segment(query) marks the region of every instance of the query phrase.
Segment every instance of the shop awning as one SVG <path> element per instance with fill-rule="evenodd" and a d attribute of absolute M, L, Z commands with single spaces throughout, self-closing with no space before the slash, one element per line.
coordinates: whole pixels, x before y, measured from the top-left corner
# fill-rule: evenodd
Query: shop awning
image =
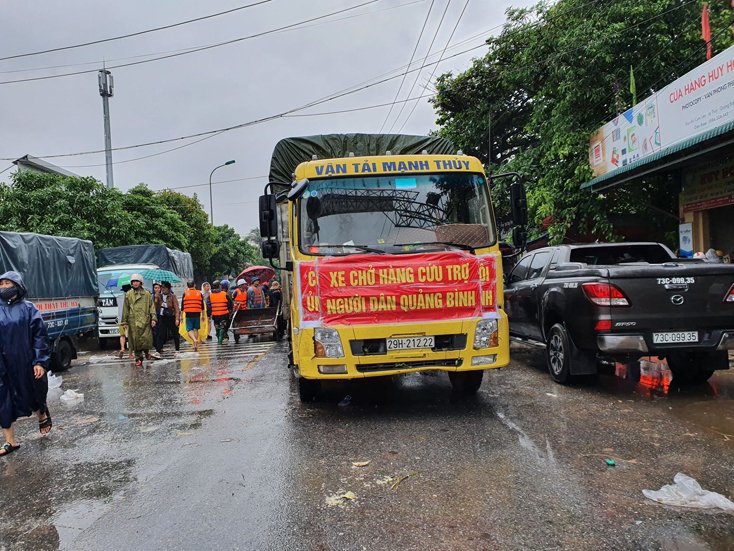
<path fill-rule="evenodd" d="M 581 190 L 590 188 L 592 192 L 598 192 L 608 188 L 639 179 L 659 171 L 663 172 L 673 170 L 691 162 L 697 157 L 713 152 L 734 143 L 734 121 L 733 121 L 697 135 L 673 145 L 657 153 L 650 155 L 630 164 L 593 179 L 582 185 Z"/>

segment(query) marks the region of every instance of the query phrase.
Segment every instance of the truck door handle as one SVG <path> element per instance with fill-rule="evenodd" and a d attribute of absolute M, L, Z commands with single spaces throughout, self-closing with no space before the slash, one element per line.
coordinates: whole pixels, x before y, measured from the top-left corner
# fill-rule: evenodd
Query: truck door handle
<path fill-rule="evenodd" d="M 531 287 L 530 285 L 531 290 L 534 290 L 538 288 L 540 284 L 536 283 L 535 284 L 531 284 Z"/>

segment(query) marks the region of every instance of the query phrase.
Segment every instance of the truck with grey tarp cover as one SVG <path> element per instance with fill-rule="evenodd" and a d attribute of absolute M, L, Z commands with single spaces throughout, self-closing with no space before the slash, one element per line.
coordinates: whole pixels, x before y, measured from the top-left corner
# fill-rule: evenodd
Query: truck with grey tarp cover
<path fill-rule="evenodd" d="M 94 247 L 90 241 L 73 238 L 43 235 L 32 233 L 0 232 L 0 273 L 12 270 L 21 274 L 28 291 L 27 299 L 35 304 L 41 313 L 48 330 L 52 352 L 51 370 L 60 371 L 70 368 L 71 360 L 76 358 L 77 338 L 93 336 L 97 329 L 98 315 L 97 306 L 98 288 Z"/>

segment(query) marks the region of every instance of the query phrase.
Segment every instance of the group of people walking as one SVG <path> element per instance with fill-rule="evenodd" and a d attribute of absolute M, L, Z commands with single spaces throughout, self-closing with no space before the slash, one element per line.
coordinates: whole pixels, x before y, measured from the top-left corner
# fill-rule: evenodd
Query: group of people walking
<path fill-rule="evenodd" d="M 139 274 L 132 274 L 129 285 L 123 286 L 124 299 L 120 299 L 121 359 L 125 352 L 125 338 L 135 359 L 135 366 L 141 366 L 144 359 L 153 359 L 150 351 L 154 349 L 161 353 L 171 334 L 177 351 L 180 347 L 179 330 L 182 322 L 197 351 L 202 318 L 209 321 L 208 327 L 215 327 L 218 344 L 222 344 L 227 335 L 232 314 L 239 309 L 277 307 L 282 300 L 278 281 L 273 281 L 269 288 L 260 284 L 259 278 L 254 278 L 250 287 L 241 279 L 233 294 L 226 280 L 203 284 L 201 290 L 197 290 L 193 281 L 189 281 L 180 303 L 174 293 L 171 284 L 165 281 L 155 285 L 152 293 L 144 289 L 144 278 Z M 34 304 L 25 300 L 27 290 L 19 273 L 10 271 L 0 275 L 0 422 L 5 442 L 0 449 L 0 456 L 8 455 L 20 448 L 15 438 L 13 425 L 17 419 L 35 414 L 38 420 L 40 434 L 45 435 L 52 429 L 52 418 L 47 404 L 48 382 L 47 370 L 51 359 L 51 351 L 46 327 L 41 315 Z"/>

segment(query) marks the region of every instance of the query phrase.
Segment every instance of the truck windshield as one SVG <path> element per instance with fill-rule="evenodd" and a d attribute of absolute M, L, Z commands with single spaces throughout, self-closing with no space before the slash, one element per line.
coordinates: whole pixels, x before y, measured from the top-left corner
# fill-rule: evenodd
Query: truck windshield
<path fill-rule="evenodd" d="M 489 246 L 495 243 L 495 229 L 487 185 L 483 174 L 446 173 L 429 175 L 392 175 L 321 180 L 312 180 L 299 201 L 300 252 L 313 255 L 336 255 L 362 253 L 398 253 L 443 250 L 454 248 L 471 249 Z"/>

